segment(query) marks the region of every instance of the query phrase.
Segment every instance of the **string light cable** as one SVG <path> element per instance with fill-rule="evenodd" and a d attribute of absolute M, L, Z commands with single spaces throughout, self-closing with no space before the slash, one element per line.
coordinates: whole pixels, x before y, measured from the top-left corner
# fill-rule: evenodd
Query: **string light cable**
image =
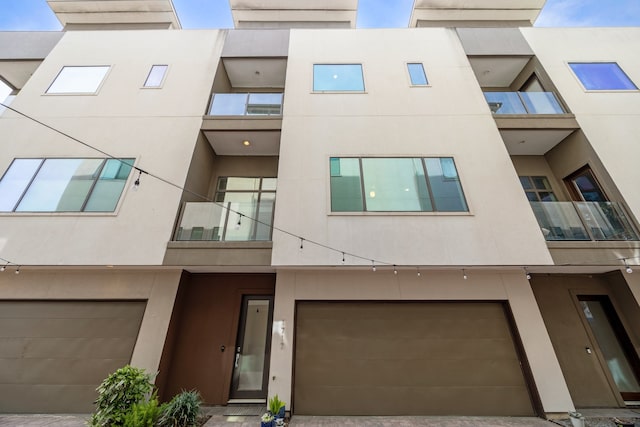
<path fill-rule="evenodd" d="M 335 248 L 326 244 L 300 236 L 287 230 L 265 222 L 259 219 L 246 215 L 208 197 L 174 183 L 163 177 L 126 161 L 107 152 L 55 128 L 10 106 L 0 102 L 1 106 L 13 112 L 46 128 L 90 149 L 130 167 L 139 173 L 134 183 L 135 188 L 140 187 L 140 178 L 143 173 L 157 180 L 195 197 L 203 201 L 212 203 L 235 214 L 239 215 L 239 224 L 242 217 L 246 218 L 259 224 L 294 238 L 300 240 L 300 249 L 303 249 L 303 242 L 305 242 L 341 255 L 343 260 L 347 256 L 371 263 L 374 273 L 378 265 L 393 267 L 394 274 L 397 274 L 397 267 L 395 263 L 378 260 Z M 640 255 L 635 256 L 623 257 L 602 260 L 602 263 L 609 262 L 623 262 L 627 273 L 633 272 L 632 268 L 628 265 L 628 260 L 635 259 L 640 259 Z M 4 271 L 7 267 L 12 265 L 17 267 L 16 274 L 19 274 L 20 265 L 10 262 L 5 259 L 0 257 L 0 261 L 4 261 L 4 267 L 0 267 L 0 271 Z M 554 266 L 591 266 L 595 264 L 567 263 L 565 264 L 559 264 Z M 466 268 L 462 268 L 463 279 L 467 279 Z M 527 267 L 523 266 L 527 275 L 529 275 Z"/>
<path fill-rule="evenodd" d="M 71 140 L 97 152 L 105 156 L 110 159 L 118 161 L 125 165 L 129 166 L 138 172 L 138 176 L 133 186 L 137 188 L 140 184 L 140 176 L 143 174 L 147 175 L 203 201 L 209 202 L 240 216 L 240 218 L 244 217 L 256 223 L 270 228 L 270 229 L 295 238 L 301 240 L 301 250 L 303 247 L 302 241 L 341 254 L 347 255 L 354 258 L 380 265 L 393 266 L 394 263 L 377 260 L 332 247 L 323 243 L 305 238 L 294 233 L 237 211 L 226 206 L 221 202 L 217 202 L 208 197 L 183 187 L 168 180 L 154 173 L 136 166 L 105 151 L 64 132 L 33 117 L 10 106 L 0 102 L 0 105 L 14 112 L 19 115 L 40 125 Z"/>

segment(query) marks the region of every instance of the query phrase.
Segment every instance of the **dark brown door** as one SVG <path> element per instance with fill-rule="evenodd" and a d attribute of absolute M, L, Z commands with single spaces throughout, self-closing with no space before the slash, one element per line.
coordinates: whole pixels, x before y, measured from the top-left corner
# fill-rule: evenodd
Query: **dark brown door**
<path fill-rule="evenodd" d="M 605 202 L 609 200 L 590 167 L 587 165 L 565 178 L 565 182 L 573 200 L 575 201 L 598 202 Z"/>
<path fill-rule="evenodd" d="M 604 296 L 582 295 L 579 299 L 583 313 L 599 349 L 599 356 L 602 360 L 603 367 L 608 370 L 613 383 L 625 401 L 640 401 L 640 360 L 629 338 L 608 297 Z"/>
<path fill-rule="evenodd" d="M 266 399 L 267 395 L 268 375 L 268 368 L 270 361 L 270 354 L 273 296 L 243 296 L 242 309 L 239 324 L 238 336 L 235 353 L 232 385 L 230 395 L 230 399 Z"/>
<path fill-rule="evenodd" d="M 504 305 L 498 302 L 299 302 L 296 306 L 295 361 L 293 412 L 300 415 L 449 415 L 508 416 L 534 416 L 532 403 Z"/>

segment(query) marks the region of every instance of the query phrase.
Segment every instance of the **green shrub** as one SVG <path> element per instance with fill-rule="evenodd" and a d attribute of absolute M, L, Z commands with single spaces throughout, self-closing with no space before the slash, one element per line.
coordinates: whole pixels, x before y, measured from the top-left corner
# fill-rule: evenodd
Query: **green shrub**
<path fill-rule="evenodd" d="M 174 397 L 165 407 L 159 419 L 159 425 L 162 427 L 187 427 L 194 426 L 200 411 L 201 398 L 197 391 L 194 390 L 190 391 L 184 391 Z"/>
<path fill-rule="evenodd" d="M 90 426 L 101 427 L 121 426 L 124 424 L 125 414 L 130 410 L 133 405 L 142 401 L 151 393 L 153 386 L 151 381 L 152 377 L 143 370 L 129 366 L 125 366 L 107 377 L 97 389 L 98 393 L 98 398 L 95 403 L 96 405 L 96 411 L 92 416 L 89 422 Z"/>
<path fill-rule="evenodd" d="M 124 427 L 154 427 L 165 405 L 159 406 L 157 398 L 155 395 L 148 401 L 134 404 L 125 415 L 124 420 Z"/>
<path fill-rule="evenodd" d="M 269 412 L 274 415 L 274 416 L 278 414 L 281 408 L 285 406 L 285 403 L 279 399 L 279 397 L 276 393 L 270 400 L 269 398 L 269 403 L 268 408 Z"/>

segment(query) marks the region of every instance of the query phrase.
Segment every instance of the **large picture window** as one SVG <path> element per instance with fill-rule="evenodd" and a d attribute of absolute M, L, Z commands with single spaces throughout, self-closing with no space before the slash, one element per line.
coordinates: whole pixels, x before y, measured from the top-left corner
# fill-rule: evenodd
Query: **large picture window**
<path fill-rule="evenodd" d="M 362 66 L 361 64 L 315 64 L 313 67 L 313 92 L 364 92 L 364 84 Z"/>
<path fill-rule="evenodd" d="M 64 158 L 46 159 L 15 159 L 0 181 L 0 212 L 114 212 L 131 170 L 134 159 Z"/>
<path fill-rule="evenodd" d="M 636 86 L 622 70 L 616 62 L 595 62 L 591 63 L 573 62 L 568 64 L 580 81 L 585 89 L 594 91 L 603 90 L 638 90 Z"/>
<path fill-rule="evenodd" d="M 46 92 L 49 94 L 93 94 L 97 92 L 111 66 L 64 66 Z"/>
<path fill-rule="evenodd" d="M 453 158 L 449 157 L 438 157 L 434 158 L 330 158 L 331 211 L 336 212 L 463 212 L 468 210 Z"/>

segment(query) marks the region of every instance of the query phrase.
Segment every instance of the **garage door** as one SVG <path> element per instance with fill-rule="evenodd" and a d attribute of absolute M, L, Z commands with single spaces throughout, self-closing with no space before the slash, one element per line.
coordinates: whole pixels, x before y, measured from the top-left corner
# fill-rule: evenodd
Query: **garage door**
<path fill-rule="evenodd" d="M 146 302 L 104 302 L 82 301 L 57 302 L 45 301 L 0 301 L 0 413 L 88 413 L 94 410 L 93 403 L 97 396 L 95 389 L 108 374 L 129 363 L 140 326 Z"/>
<path fill-rule="evenodd" d="M 466 415 L 533 416 L 534 412 L 503 305 L 499 303 L 350 303 L 298 302 L 296 317 L 294 392 L 293 410 L 295 414 L 306 415 Z"/>

